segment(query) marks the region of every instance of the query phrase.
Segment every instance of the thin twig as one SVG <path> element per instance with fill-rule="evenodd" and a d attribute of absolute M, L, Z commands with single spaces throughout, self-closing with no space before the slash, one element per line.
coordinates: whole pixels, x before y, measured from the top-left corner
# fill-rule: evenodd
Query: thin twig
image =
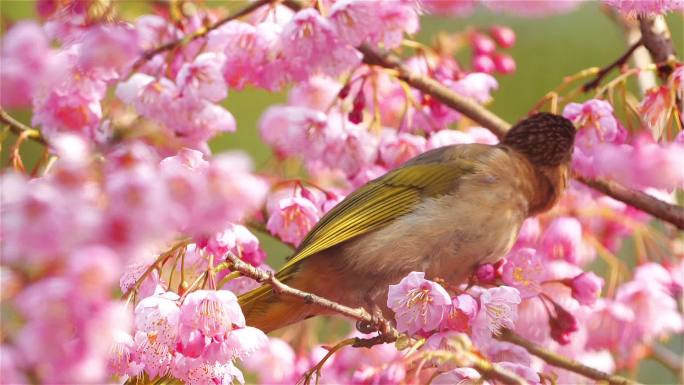
<path fill-rule="evenodd" d="M 620 67 L 626 63 L 629 59 L 635 50 L 643 44 L 642 39 L 639 39 L 638 41 L 631 45 L 627 51 L 616 60 L 612 63 L 600 69 L 596 76 L 592 81 L 588 82 L 582 86 L 583 93 L 589 91 L 595 88 L 600 84 L 604 77 L 614 69 Z"/>
<path fill-rule="evenodd" d="M 30 127 L 22 123 L 15 119 L 7 113 L 4 109 L 0 108 L 0 122 L 5 123 L 10 129 L 14 133 L 19 136 L 22 136 L 28 139 L 30 139 L 39 143 L 45 145 L 47 144 L 44 138 L 41 134 L 39 130 Z"/>
<path fill-rule="evenodd" d="M 483 358 L 479 355 L 471 351 L 466 346 L 456 352 L 448 350 L 428 350 L 416 355 L 413 359 L 424 358 L 442 360 L 452 362 L 459 366 L 466 366 L 471 367 L 480 373 L 484 379 L 493 379 L 501 383 L 513 385 L 526 385 L 529 383 L 518 374 L 506 369 L 495 363 L 490 362 Z"/>
<path fill-rule="evenodd" d="M 663 346 L 655 342 L 650 345 L 650 354 L 653 359 L 657 361 L 670 370 L 681 379 L 684 380 L 684 370 L 682 362 L 682 357 Z"/>
<path fill-rule="evenodd" d="M 143 273 L 136 281 L 134 285 L 125 292 L 122 297 L 128 301 L 131 295 L 139 289 L 143 282 L 151 272 L 159 266 L 159 264 L 163 264 L 165 260 L 169 258 L 174 252 L 187 245 L 189 239 L 184 239 L 173 246 L 167 251 L 159 255 L 155 261 L 149 265 L 147 269 Z"/>
<path fill-rule="evenodd" d="M 235 13 L 228 16 L 214 23 L 207 27 L 203 27 L 192 33 L 176 40 L 168 42 L 153 49 L 149 50 L 142 54 L 140 58 L 133 64 L 131 73 L 137 71 L 140 67 L 160 53 L 182 46 L 197 39 L 205 36 L 210 32 L 218 28 L 226 23 L 244 16 L 254 11 L 262 6 L 272 2 L 275 0 L 259 0 L 248 4 L 248 5 Z"/>
<path fill-rule="evenodd" d="M 612 385 L 637 385 L 638 383 L 629 379 L 616 375 L 612 375 L 587 366 L 581 363 L 553 352 L 534 343 L 520 336 L 508 329 L 504 329 L 497 338 L 503 341 L 509 342 L 524 348 L 530 353 L 542 359 L 546 362 L 557 367 L 565 369 L 582 375 L 588 378 L 598 381 L 605 381 Z"/>

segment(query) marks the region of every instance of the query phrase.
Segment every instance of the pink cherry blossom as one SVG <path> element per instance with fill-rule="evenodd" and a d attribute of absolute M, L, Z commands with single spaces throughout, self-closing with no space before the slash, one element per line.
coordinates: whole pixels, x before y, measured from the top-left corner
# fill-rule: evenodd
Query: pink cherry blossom
<path fill-rule="evenodd" d="M 84 37 L 79 58 L 79 66 L 86 71 L 102 71 L 102 69 L 110 69 L 116 71 L 118 75 L 122 75 L 142 51 L 138 43 L 138 35 L 136 30 L 130 26 L 123 24 L 118 24 L 114 25 L 100 25 L 94 26 L 88 30 Z"/>
<path fill-rule="evenodd" d="M 235 325 L 240 328 L 245 326 L 245 320 L 237 302 L 237 299 L 233 293 L 225 290 L 212 291 L 210 290 L 199 290 L 188 294 L 180 308 L 180 321 L 183 326 L 193 330 L 199 330 L 203 335 L 211 338 L 229 333 Z"/>
<path fill-rule="evenodd" d="M 6 108 L 29 106 L 31 102 L 31 97 L 42 76 L 49 62 L 52 55 L 47 37 L 40 27 L 35 22 L 23 21 L 16 24 L 6 31 L 3 37 L 0 57 L 3 63 L 0 67 L 0 94 L 2 98 L 0 105 Z"/>
<path fill-rule="evenodd" d="M 619 286 L 615 296 L 615 300 L 627 306 L 634 311 L 636 316 L 635 321 L 629 326 L 640 339 L 647 340 L 680 332 L 684 329 L 684 320 L 682 315 L 677 309 L 676 301 L 670 295 L 666 288 L 661 285 L 655 284 L 649 280 L 636 279 Z"/>
<path fill-rule="evenodd" d="M 508 0 L 504 1 L 498 0 L 482 0 L 483 4 L 492 10 L 527 17 L 541 17 L 541 16 L 558 14 L 570 12 L 579 6 L 581 2 L 570 0 Z"/>
<path fill-rule="evenodd" d="M 474 321 L 473 328 L 474 337 L 476 341 L 485 341 L 492 337 L 490 335 L 499 333 L 502 328 L 513 328 L 517 317 L 517 308 L 521 301 L 520 294 L 517 289 L 506 286 L 500 286 L 482 291 L 479 298 L 480 309 L 477 316 Z"/>
<path fill-rule="evenodd" d="M 530 367 L 532 362 L 532 357 L 529 352 L 520 346 L 510 343 L 502 341 L 496 341 L 487 346 L 486 355 L 494 362 L 502 362 L 504 361 L 518 364 Z"/>
<path fill-rule="evenodd" d="M 184 64 L 179 71 L 177 76 L 176 81 L 182 92 L 188 92 L 213 102 L 217 102 L 227 97 L 227 88 L 221 73 L 221 68 L 225 60 L 225 55 L 218 53 L 208 52 L 198 55 L 193 62 Z"/>
<path fill-rule="evenodd" d="M 572 280 L 568 281 L 572 290 L 572 296 L 584 305 L 593 305 L 599 296 L 604 283 L 603 279 L 592 272 L 584 272 L 576 276 Z"/>
<path fill-rule="evenodd" d="M 498 82 L 492 76 L 485 73 L 475 72 L 467 75 L 463 78 L 453 83 L 450 87 L 455 91 L 465 96 L 472 98 L 481 104 L 487 102 L 492 98 L 491 93 L 498 88 Z"/>
<path fill-rule="evenodd" d="M 515 363 L 507 362 L 499 362 L 498 365 L 505 369 L 517 374 L 530 384 L 542 384 L 542 382 L 537 372 L 536 372 L 528 366 Z"/>
<path fill-rule="evenodd" d="M 269 231 L 284 241 L 297 246 L 320 218 L 320 211 L 310 200 L 296 196 L 283 199 L 279 203 L 277 209 L 271 212 L 270 216 L 266 225 Z"/>
<path fill-rule="evenodd" d="M 365 42 L 369 42 L 374 40 L 374 35 L 378 29 L 374 21 L 377 20 L 379 9 L 383 8 L 382 4 L 378 2 L 374 2 L 354 0 L 343 0 L 335 2 L 330 9 L 329 17 L 335 28 L 336 33 L 339 35 L 340 39 L 354 47 L 358 46 Z"/>
<path fill-rule="evenodd" d="M 652 14 L 665 13 L 671 11 L 684 10 L 684 1 L 680 0 L 658 0 L 650 1 L 628 0 L 603 0 L 604 3 L 609 5 L 626 14 Z"/>
<path fill-rule="evenodd" d="M 296 84 L 288 94 L 288 105 L 301 107 L 305 107 L 325 112 L 336 99 L 340 90 L 342 87 L 339 82 L 332 78 L 323 76 L 312 76 L 305 82 Z"/>
<path fill-rule="evenodd" d="M 457 368 L 440 374 L 433 379 L 432 378 L 431 384 L 447 385 L 456 384 L 462 385 L 489 384 L 487 381 L 482 381 L 482 377 L 480 373 L 472 368 L 464 367 L 462 368 Z"/>
<path fill-rule="evenodd" d="M 541 291 L 541 284 L 546 278 L 546 270 L 541 258 L 534 249 L 526 248 L 511 251 L 506 257 L 506 262 L 503 266 L 503 274 L 502 276 L 503 282 L 517 289 L 520 293 L 522 299 L 538 295 Z"/>
<path fill-rule="evenodd" d="M 178 336 L 180 309 L 177 303 L 178 295 L 172 292 L 166 292 L 161 294 L 152 296 L 145 298 L 139 302 L 135 309 L 135 324 L 137 330 L 146 334 L 145 338 L 153 345 L 163 345 L 170 349 L 174 347 Z"/>
<path fill-rule="evenodd" d="M 408 160 L 425 151 L 426 145 L 426 141 L 423 137 L 405 133 L 396 134 L 388 132 L 383 137 L 380 142 L 379 155 L 385 167 L 391 169 L 399 166 Z"/>
<path fill-rule="evenodd" d="M 115 335 L 115 338 L 107 364 L 107 370 L 112 375 L 125 376 L 123 375 L 136 376 L 140 374 L 144 366 L 134 360 L 135 358 L 134 354 L 135 350 L 134 340 L 129 334 L 119 330 Z"/>
<path fill-rule="evenodd" d="M 589 337 L 587 341 L 587 347 L 591 349 L 607 349 L 618 350 L 618 347 L 625 347 L 635 343 L 638 337 L 631 327 L 637 316 L 631 308 L 622 303 L 607 299 L 598 299 L 595 305 L 594 310 L 590 316 L 587 325 Z"/>
<path fill-rule="evenodd" d="M 452 302 L 447 308 L 442 323 L 442 327 L 450 330 L 463 332 L 467 331 L 478 312 L 478 303 L 473 297 L 467 294 L 462 294 L 452 298 Z"/>
<path fill-rule="evenodd" d="M 257 266 L 264 262 L 266 255 L 259 245 L 259 241 L 256 236 L 249 231 L 246 227 L 236 224 L 231 224 L 228 228 L 212 237 L 208 239 L 207 250 L 217 256 L 222 258 L 226 253 L 231 252 L 245 261 L 255 266 Z"/>
<path fill-rule="evenodd" d="M 419 331 L 427 332 L 435 329 L 442 320 L 447 310 L 447 306 L 451 304 L 451 299 L 445 289 L 437 283 L 424 279 L 425 273 L 419 272 L 411 272 L 397 284 L 389 286 L 387 306 L 394 311 L 398 330 L 413 334 Z"/>
<path fill-rule="evenodd" d="M 207 362 L 201 359 L 191 358 L 180 355 L 174 358 L 173 367 L 171 374 L 185 383 L 189 385 L 196 385 L 215 384 L 228 385 L 237 382 L 243 384 L 244 380 L 242 372 L 231 362 L 219 363 L 221 362 Z"/>
<path fill-rule="evenodd" d="M 326 75 L 335 76 L 359 63 L 360 55 L 355 49 L 339 40 L 330 21 L 322 17 L 316 10 L 309 8 L 296 13 L 294 17 L 283 29 L 281 36 L 281 41 L 283 52 L 288 70 L 294 79 L 298 81 L 305 80 L 308 76 L 318 72 Z M 324 51 L 327 55 L 321 55 Z"/>
<path fill-rule="evenodd" d="M 326 142 L 336 137 L 336 132 L 330 129 L 326 115 L 320 111 L 304 107 L 286 106 L 271 106 L 262 116 L 259 123 L 260 133 L 264 141 L 275 148 L 276 153 L 284 156 L 288 156 L 304 152 L 317 152 L 321 143 L 313 143 L 312 139 L 324 139 L 315 142 Z"/>
<path fill-rule="evenodd" d="M 276 384 L 288 384 L 296 380 L 295 375 L 295 353 L 292 347 L 286 342 L 279 338 L 269 338 L 268 343 L 242 362 L 249 371 L 259 372 L 259 379 L 261 383 Z"/>
<path fill-rule="evenodd" d="M 553 220 L 548 226 L 542 235 L 540 241 L 540 250 L 547 258 L 554 259 L 563 259 L 572 263 L 577 263 L 580 259 L 580 249 L 582 238 L 582 227 L 580 223 L 577 219 L 570 217 L 560 217 Z"/>
<path fill-rule="evenodd" d="M 518 235 L 518 238 L 516 242 L 515 247 L 531 247 L 535 246 L 541 234 L 541 226 L 538 218 L 533 217 L 525 220 L 522 225 Z"/>

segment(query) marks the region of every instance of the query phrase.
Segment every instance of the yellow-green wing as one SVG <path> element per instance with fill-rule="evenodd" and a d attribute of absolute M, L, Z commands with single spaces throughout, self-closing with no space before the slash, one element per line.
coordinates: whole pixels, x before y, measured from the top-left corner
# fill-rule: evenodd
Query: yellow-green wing
<path fill-rule="evenodd" d="M 475 162 L 465 159 L 449 159 L 445 161 L 443 154 L 446 149 L 439 149 L 440 151 L 430 152 L 381 177 L 357 190 L 326 214 L 309 233 L 295 253 L 281 271 L 284 275 L 298 262 L 312 255 L 363 234 L 379 229 L 395 219 L 412 211 L 424 197 L 437 196 L 452 191 L 459 178 L 475 171 Z"/>

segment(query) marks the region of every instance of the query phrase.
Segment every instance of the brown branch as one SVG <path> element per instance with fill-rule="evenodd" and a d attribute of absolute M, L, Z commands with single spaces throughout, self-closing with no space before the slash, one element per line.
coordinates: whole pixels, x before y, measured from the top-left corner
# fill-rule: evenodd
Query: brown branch
<path fill-rule="evenodd" d="M 640 39 L 630 46 L 626 52 L 622 54 L 619 58 L 612 63 L 600 69 L 596 76 L 592 81 L 588 82 L 582 86 L 583 93 L 596 88 L 600 84 L 604 77 L 614 69 L 620 67 L 626 63 L 637 48 L 639 48 L 642 44 L 642 39 Z"/>
<path fill-rule="evenodd" d="M 651 55 L 654 63 L 671 63 L 676 61 L 676 54 L 672 42 L 670 32 L 662 14 L 655 16 L 643 16 L 639 17 L 639 24 L 642 36 L 642 42 Z M 668 64 L 663 66 L 658 66 L 658 72 L 661 80 L 666 81 L 669 75 L 673 70 L 673 66 Z"/>
<path fill-rule="evenodd" d="M 645 47 L 649 52 L 652 58 L 654 63 L 665 63 L 658 66 L 658 74 L 662 82 L 666 83 L 669 76 L 672 72 L 677 62 L 676 52 L 673 45 L 670 32 L 666 22 L 661 14 L 656 16 L 641 16 L 639 19 L 639 25 L 642 36 L 642 40 Z M 684 100 L 677 94 L 675 102 L 680 111 L 684 108 Z M 680 125 L 684 125 L 684 118 L 677 113 Z"/>
<path fill-rule="evenodd" d="M 149 50 L 142 54 L 140 58 L 133 64 L 131 73 L 136 71 L 148 61 L 158 54 L 187 44 L 192 41 L 205 36 L 210 32 L 218 28 L 226 23 L 244 16 L 254 11 L 262 6 L 272 2 L 275 0 L 257 0 L 249 4 L 235 13 L 225 17 L 207 27 L 200 28 L 196 31 L 190 34 L 176 40 L 168 42 L 153 49 Z"/>
<path fill-rule="evenodd" d="M 297 298 L 308 304 L 314 305 L 360 321 L 376 327 L 376 329 L 381 331 L 384 342 L 391 342 L 396 341 L 399 336 L 399 332 L 384 319 L 372 315 L 363 308 L 352 308 L 327 299 L 289 286 L 278 280 L 272 272 L 267 272 L 257 268 L 241 260 L 232 253 L 228 253 L 226 258 L 234 270 L 238 271 L 243 275 L 270 285 L 276 294 Z"/>
<path fill-rule="evenodd" d="M 557 367 L 565 369 L 582 375 L 588 378 L 598 381 L 604 381 L 612 385 L 637 385 L 638 383 L 629 379 L 616 375 L 612 375 L 590 367 L 586 366 L 581 363 L 555 353 L 532 342 L 527 340 L 508 329 L 504 329 L 497 338 L 503 341 L 509 342 L 524 348 L 530 353 L 542 359 L 546 362 Z"/>
<path fill-rule="evenodd" d="M 396 57 L 388 53 L 377 51 L 368 45 L 364 44 L 357 48 L 363 55 L 363 61 L 367 64 L 380 66 L 386 68 L 394 69 L 398 71 L 398 78 L 404 81 L 412 87 L 425 93 L 430 95 L 451 108 L 458 111 L 470 119 L 484 127 L 488 128 L 500 138 L 504 136 L 511 125 L 472 99 L 465 97 L 446 87 L 437 81 L 429 77 L 414 73 L 408 68 Z"/>
<path fill-rule="evenodd" d="M 601 179 L 589 179 L 579 176 L 574 176 L 578 181 L 617 200 L 627 203 L 634 207 L 650 214 L 657 218 L 670 223 L 680 229 L 684 229 L 684 207 L 670 204 L 637 190 L 627 188 L 615 182 Z"/>
<path fill-rule="evenodd" d="M 8 126 L 12 132 L 19 136 L 22 136 L 37 142 L 46 146 L 47 142 L 41 134 L 39 130 L 30 127 L 22 123 L 15 119 L 7 113 L 4 109 L 0 108 L 0 121 Z"/>

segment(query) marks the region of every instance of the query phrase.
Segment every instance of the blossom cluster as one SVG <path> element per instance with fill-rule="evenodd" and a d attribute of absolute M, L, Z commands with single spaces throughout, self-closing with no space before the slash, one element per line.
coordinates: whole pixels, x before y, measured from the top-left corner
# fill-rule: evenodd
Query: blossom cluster
<path fill-rule="evenodd" d="M 97 382 L 170 376 L 192 385 L 245 382 L 236 360 L 266 383 L 293 383 L 327 354 L 325 346 L 269 337 L 247 324 L 236 296 L 259 286 L 258 281 L 237 276 L 225 259 L 229 254 L 265 271 L 272 271 L 255 229 L 267 232 L 283 243 L 297 248 L 312 227 L 350 192 L 423 152 L 447 145 L 474 143 L 496 145 L 498 138 L 485 128 L 477 127 L 429 93 L 414 89 L 392 69 L 363 63 L 363 49 L 392 50 L 408 72 L 435 80 L 446 88 L 483 105 L 493 100 L 499 76 L 514 73 L 516 62 L 503 51 L 515 45 L 515 32 L 500 25 L 455 34 L 474 59 L 466 65 L 454 56 L 463 47 L 423 46 L 407 38 L 419 31 L 422 12 L 464 16 L 480 3 L 492 10 L 535 16 L 569 11 L 579 6 L 577 1 L 324 0 L 296 12 L 279 2 L 261 5 L 244 17 L 220 23 L 224 11 L 192 5 L 150 6 L 152 13 L 125 22 L 110 2 L 38 0 L 37 11 L 44 22 L 20 21 L 5 32 L 0 50 L 0 103 L 3 109 L 31 108 L 31 123 L 40 133 L 46 154 L 32 172 L 2 170 L 0 288 L 2 314 L 0 373 L 6 383 Z M 447 282 L 415 270 L 389 288 L 387 303 L 399 331 L 424 342 L 417 350 L 430 372 L 424 374 L 398 345 L 380 345 L 367 349 L 344 348 L 328 360 L 321 370 L 325 382 L 401 384 L 416 379 L 442 384 L 484 380 L 477 371 L 428 357 L 439 350 L 457 354 L 465 341 L 484 358 L 537 384 L 541 373 L 556 373 L 560 382 L 583 383 L 586 379 L 550 366 L 518 346 L 496 339 L 505 328 L 565 355 L 609 372 L 638 365 L 650 343 L 684 331 L 684 322 L 677 306 L 684 291 L 684 263 L 674 241 L 650 226 L 651 216 L 572 181 L 558 206 L 549 213 L 526 221 L 512 250 L 500 262 L 478 266 L 467 283 Z M 639 122 L 623 127 L 613 103 L 599 98 L 565 105 L 562 112 L 578 129 L 572 162 L 573 172 L 589 178 L 607 178 L 665 200 L 684 185 L 684 134 L 673 132 L 684 91 L 684 66 L 678 65 L 664 84 L 648 90 L 638 106 Z M 221 133 L 237 131 L 236 119 L 224 103 L 229 94 L 252 86 L 272 92 L 287 88 L 287 102 L 267 107 L 258 124 L 259 133 L 277 160 L 301 163 L 306 178 L 266 168 L 255 175 L 248 157 L 240 153 L 211 154 L 209 141 Z M 604 1 L 626 13 L 656 13 L 683 8 L 681 1 Z M 626 243 L 643 245 L 633 273 L 616 256 Z M 605 279 L 591 271 L 603 260 L 611 267 Z M 19 156 L 22 137 L 12 150 L 12 157 Z M 657 255 L 657 245 L 669 254 Z"/>
<path fill-rule="evenodd" d="M 156 254 L 181 233 L 201 237 L 224 228 L 228 221 L 237 221 L 260 206 L 267 189 L 265 182 L 251 174 L 247 162 L 241 156 L 225 155 L 207 162 L 198 151 L 186 150 L 175 156 L 162 159 L 148 146 L 138 142 L 112 148 L 99 159 L 81 138 L 73 136 L 59 136 L 52 141 L 59 158 L 47 175 L 29 180 L 21 174 L 9 173 L 2 176 L 3 196 L 3 244 L 2 251 L 3 292 L 14 299 L 7 309 L 24 321 L 16 336 L 17 346 L 3 346 L 3 356 L 11 363 L 3 373 L 21 383 L 20 368 L 34 368 L 34 375 L 43 380 L 69 381 L 75 378 L 96 381 L 105 377 L 104 363 L 109 354 L 109 344 L 125 329 L 130 317 L 122 304 L 112 300 L 111 293 L 128 264 L 152 265 Z"/>

